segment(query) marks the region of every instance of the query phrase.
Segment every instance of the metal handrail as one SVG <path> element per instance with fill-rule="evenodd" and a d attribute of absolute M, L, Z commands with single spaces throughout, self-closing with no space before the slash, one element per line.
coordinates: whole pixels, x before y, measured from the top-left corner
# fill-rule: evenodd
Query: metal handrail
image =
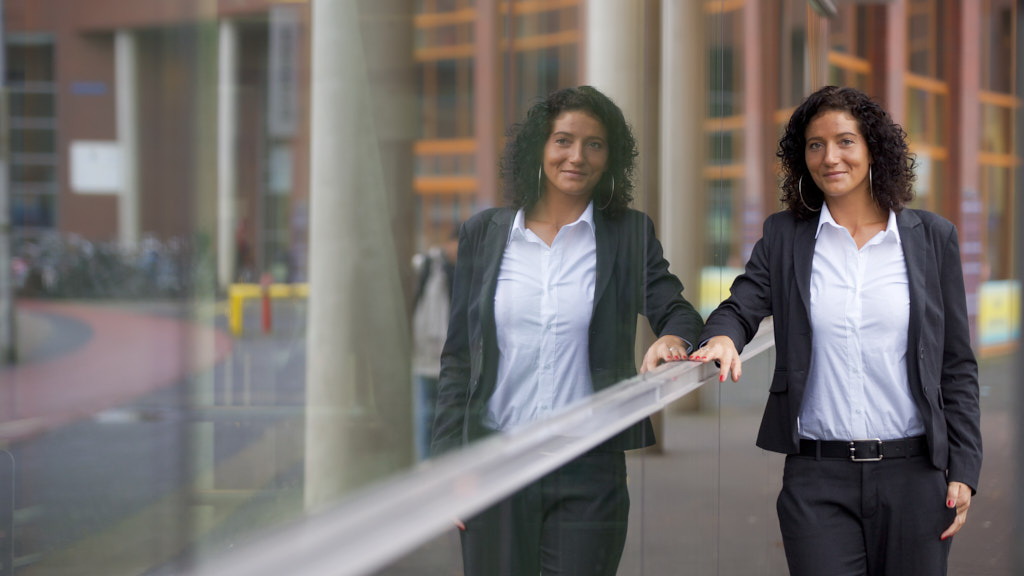
<path fill-rule="evenodd" d="M 536 480 L 644 418 L 716 378 L 719 370 L 712 364 L 673 363 L 652 372 L 635 377 L 598 393 L 567 411 L 516 432 L 488 437 L 460 450 L 427 461 L 405 472 L 355 493 L 332 508 L 279 528 L 195 569 L 194 576 L 249 576 L 290 574 L 344 576 L 368 575 L 389 565 L 427 541 L 452 528 L 454 519 L 469 517 Z M 740 358 L 747 360 L 774 346 L 773 324 L 768 318 Z"/>

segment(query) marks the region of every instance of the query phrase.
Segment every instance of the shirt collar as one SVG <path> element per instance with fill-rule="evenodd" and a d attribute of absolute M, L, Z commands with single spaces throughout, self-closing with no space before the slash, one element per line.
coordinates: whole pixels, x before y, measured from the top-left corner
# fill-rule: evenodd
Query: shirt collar
<path fill-rule="evenodd" d="M 842 228 L 834 219 L 831 214 L 826 203 L 822 204 L 818 225 L 815 234 L 816 240 L 820 234 L 822 228 L 827 224 L 838 229 Z M 885 238 L 893 237 L 899 246 L 903 244 L 899 234 L 896 213 L 890 208 L 885 233 L 884 231 Z"/>
<path fill-rule="evenodd" d="M 528 235 L 525 225 L 525 208 L 520 208 L 516 213 L 511 227 L 506 245 L 510 244 L 514 239 L 528 240 L 532 237 L 536 237 L 532 233 Z M 591 201 L 577 220 L 562 228 L 570 228 L 582 223 L 587 223 L 592 234 L 596 235 L 596 227 L 594 222 L 593 205 Z"/>
<path fill-rule="evenodd" d="M 522 239 L 526 239 L 525 218 L 525 213 L 523 208 L 520 208 L 516 213 L 509 233 L 509 237 L 507 243 L 511 243 L 513 239 L 517 238 Z"/>

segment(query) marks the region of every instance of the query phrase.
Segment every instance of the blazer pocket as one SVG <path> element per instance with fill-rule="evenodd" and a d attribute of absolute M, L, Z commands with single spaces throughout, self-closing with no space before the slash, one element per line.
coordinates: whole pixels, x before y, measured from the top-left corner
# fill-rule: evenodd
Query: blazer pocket
<path fill-rule="evenodd" d="M 774 372 L 770 388 L 770 393 L 782 393 L 787 391 L 788 387 L 788 371 L 784 369 L 776 369 Z"/>

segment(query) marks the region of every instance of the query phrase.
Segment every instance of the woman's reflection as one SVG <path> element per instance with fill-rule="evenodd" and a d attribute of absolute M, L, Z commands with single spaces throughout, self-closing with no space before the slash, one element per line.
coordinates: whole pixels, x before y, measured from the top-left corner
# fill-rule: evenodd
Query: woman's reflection
<path fill-rule="evenodd" d="M 435 455 L 494 432 L 509 432 L 551 415 L 597 391 L 636 374 L 634 351 L 637 315 L 644 314 L 659 337 L 642 360 L 641 372 L 664 362 L 685 359 L 703 324 L 699 315 L 681 295 L 683 286 L 669 270 L 650 218 L 630 208 L 637 151 L 635 139 L 619 108 L 599 90 L 587 86 L 560 90 L 534 105 L 511 131 L 500 168 L 510 206 L 485 210 L 467 221 L 461 229 L 448 333 L 442 356 L 436 416 L 432 442 Z M 629 505 L 624 451 L 654 444 L 650 421 L 645 419 L 465 523 L 462 539 L 465 574 L 478 575 L 558 573 L 589 575 L 615 574 L 624 546 Z"/>

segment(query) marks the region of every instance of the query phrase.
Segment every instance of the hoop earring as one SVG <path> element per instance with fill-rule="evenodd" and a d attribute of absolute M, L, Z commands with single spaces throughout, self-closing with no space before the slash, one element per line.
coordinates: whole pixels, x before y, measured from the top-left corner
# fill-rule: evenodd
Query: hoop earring
<path fill-rule="evenodd" d="M 816 209 L 812 209 L 805 201 L 802 195 L 802 182 L 803 174 L 798 181 L 798 196 L 801 202 L 809 211 L 816 212 L 821 210 L 821 208 Z"/>
<path fill-rule="evenodd" d="M 543 167 L 541 163 L 538 168 L 538 175 L 536 191 L 538 202 L 541 196 L 541 186 L 543 173 L 542 171 Z"/>
<path fill-rule="evenodd" d="M 614 176 L 610 176 L 612 182 L 611 191 L 609 194 L 608 199 L 605 204 L 600 210 L 604 210 L 608 208 L 614 196 L 615 190 L 615 185 Z"/>
<path fill-rule="evenodd" d="M 869 165 L 869 194 L 873 199 L 874 197 L 873 191 L 873 187 L 872 174 L 871 165 Z"/>

